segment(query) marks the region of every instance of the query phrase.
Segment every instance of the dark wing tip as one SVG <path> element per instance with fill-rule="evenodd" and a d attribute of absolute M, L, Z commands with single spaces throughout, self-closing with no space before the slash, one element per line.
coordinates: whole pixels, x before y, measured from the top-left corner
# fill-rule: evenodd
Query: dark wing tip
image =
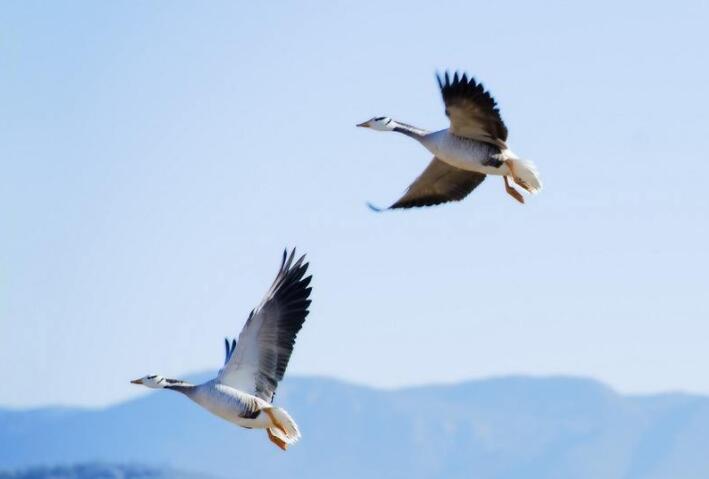
<path fill-rule="evenodd" d="M 226 365 L 228 363 L 232 356 L 236 348 L 236 339 L 232 339 L 231 342 L 228 337 L 225 337 L 225 349 L 226 351 L 224 364 Z"/>
<path fill-rule="evenodd" d="M 295 258 L 296 252 L 296 247 L 293 247 L 293 248 L 290 253 L 289 258 L 286 265 L 286 269 L 289 269 Z"/>
<path fill-rule="evenodd" d="M 448 71 L 445 74 L 445 82 L 442 82 L 440 76 L 438 76 L 440 89 L 446 109 L 445 108 L 446 115 L 450 117 L 449 111 L 449 107 L 460 102 L 471 102 L 489 116 L 492 123 L 489 127 L 491 136 L 498 138 L 505 141 L 508 134 L 507 129 L 502 120 L 497 102 L 490 92 L 486 90 L 482 82 L 478 82 L 473 76 L 468 77 L 465 72 L 461 75 L 457 72 L 454 73 L 452 83 Z"/>
<path fill-rule="evenodd" d="M 287 260 L 282 264 L 281 271 L 279 272 L 281 276 L 286 276 L 292 272 L 303 268 L 303 274 L 309 265 L 310 264 L 304 262 L 306 258 L 306 254 L 303 254 L 295 260 L 297 249 L 298 248 L 294 247 L 288 256 Z"/>
<path fill-rule="evenodd" d="M 389 208 L 392 209 L 400 209 L 419 208 L 435 206 L 449 201 L 451 200 L 441 196 L 428 196 L 425 197 L 402 201 L 398 201 Z"/>
<path fill-rule="evenodd" d="M 366 204 L 369 209 L 374 212 L 379 213 L 380 213 L 388 209 L 389 208 L 382 208 L 375 205 L 370 202 L 367 202 Z"/>

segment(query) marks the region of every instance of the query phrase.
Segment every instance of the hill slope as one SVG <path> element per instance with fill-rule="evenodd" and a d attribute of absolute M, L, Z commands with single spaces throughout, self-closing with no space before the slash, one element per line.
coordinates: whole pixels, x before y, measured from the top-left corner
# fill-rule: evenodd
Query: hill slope
<path fill-rule="evenodd" d="M 124 465 L 102 464 L 82 464 L 70 466 L 46 467 L 38 467 L 9 472 L 0 472 L 0 479 L 215 479 L 206 475 L 187 473 L 167 468 L 152 467 L 136 465 Z"/>
<path fill-rule="evenodd" d="M 99 461 L 168 465 L 175 468 L 205 472 L 224 477 L 244 478 L 279 474 L 312 479 L 378 477 L 415 479 L 432 477 L 461 478 L 628 478 L 709 478 L 709 398 L 683 395 L 622 397 L 601 384 L 585 379 L 508 377 L 460 384 L 381 391 L 318 378 L 295 378 L 284 382 L 275 401 L 289 410 L 303 430 L 303 441 L 284 454 L 268 442 L 263 431 L 245 431 L 209 415 L 181 396 L 166 391 L 101 410 L 51 409 L 0 412 L 0 470 L 37 465 Z"/>

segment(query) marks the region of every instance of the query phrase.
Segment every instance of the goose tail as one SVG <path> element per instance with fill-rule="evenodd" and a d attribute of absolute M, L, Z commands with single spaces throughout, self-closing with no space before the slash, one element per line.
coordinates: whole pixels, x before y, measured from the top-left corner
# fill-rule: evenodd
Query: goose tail
<path fill-rule="evenodd" d="M 273 407 L 268 410 L 271 420 L 271 424 L 267 429 L 268 434 L 271 441 L 278 445 L 281 449 L 286 450 L 288 446 L 292 445 L 300 439 L 301 434 L 297 425 L 288 413 L 283 409 L 277 407 Z"/>
<path fill-rule="evenodd" d="M 515 183 L 530 193 L 535 194 L 542 190 L 542 183 L 536 166 L 530 161 L 519 159 L 508 159 L 507 162 L 513 174 L 512 178 Z"/>

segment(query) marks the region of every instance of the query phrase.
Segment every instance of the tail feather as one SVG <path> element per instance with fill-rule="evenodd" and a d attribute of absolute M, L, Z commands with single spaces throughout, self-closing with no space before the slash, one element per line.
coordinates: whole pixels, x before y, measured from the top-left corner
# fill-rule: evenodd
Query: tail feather
<path fill-rule="evenodd" d="M 269 427 L 269 431 L 288 445 L 290 445 L 300 440 L 301 434 L 296 423 L 285 410 L 277 407 L 270 408 L 270 411 L 274 421 L 273 427 Z"/>
<path fill-rule="evenodd" d="M 518 159 L 507 160 L 512 163 L 514 174 L 513 181 L 521 187 L 533 194 L 535 194 L 542 190 L 542 183 L 538 172 L 534 164 L 530 161 Z"/>

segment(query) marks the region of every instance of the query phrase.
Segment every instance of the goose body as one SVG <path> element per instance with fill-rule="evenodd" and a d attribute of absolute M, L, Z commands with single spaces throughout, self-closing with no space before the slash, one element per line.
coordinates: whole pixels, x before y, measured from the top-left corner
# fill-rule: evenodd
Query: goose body
<path fill-rule="evenodd" d="M 434 205 L 463 199 L 489 175 L 503 176 L 506 192 L 523 204 L 524 199 L 520 192 L 510 185 L 510 180 L 530 193 L 537 193 L 543 187 L 533 163 L 522 160 L 509 149 L 506 143 L 508 132 L 502 120 L 495 101 L 482 85 L 464 74 L 460 77 L 456 72 L 453 79 L 446 73 L 444 78 L 438 77 L 438 82 L 450 122 L 450 128 L 431 132 L 384 117 L 375 117 L 356 126 L 383 131 L 395 131 L 415 139 L 433 154 L 434 158 L 425 170 L 409 187 L 404 195 L 389 208 L 405 208 Z"/>
<path fill-rule="evenodd" d="M 311 276 L 305 276 L 308 266 L 303 256 L 294 262 L 295 253 L 294 249 L 290 255 L 284 252 L 282 263 L 274 282 L 259 306 L 251 312 L 237 340 L 225 340 L 226 355 L 224 365 L 215 378 L 199 385 L 194 385 L 182 380 L 170 379 L 157 375 L 148 375 L 130 382 L 152 388 L 173 390 L 181 393 L 211 413 L 241 427 L 252 429 L 265 429 L 270 440 L 280 448 L 284 450 L 300 438 L 300 432 L 295 422 L 285 410 L 272 404 L 278 383 L 283 377 L 295 343 L 296 336 L 301 328 L 308 313 Z"/>
<path fill-rule="evenodd" d="M 419 142 L 436 157 L 451 166 L 462 170 L 476 172 L 487 175 L 508 176 L 510 172 L 509 167 L 500 159 L 507 156 L 511 158 L 516 157 L 507 149 L 504 156 L 496 146 L 451 134 L 447 128 L 423 136 Z"/>
<path fill-rule="evenodd" d="M 269 427 L 268 417 L 261 411 L 271 407 L 269 403 L 255 396 L 238 390 L 214 379 L 183 392 L 187 397 L 213 414 L 241 427 L 263 429 Z"/>

